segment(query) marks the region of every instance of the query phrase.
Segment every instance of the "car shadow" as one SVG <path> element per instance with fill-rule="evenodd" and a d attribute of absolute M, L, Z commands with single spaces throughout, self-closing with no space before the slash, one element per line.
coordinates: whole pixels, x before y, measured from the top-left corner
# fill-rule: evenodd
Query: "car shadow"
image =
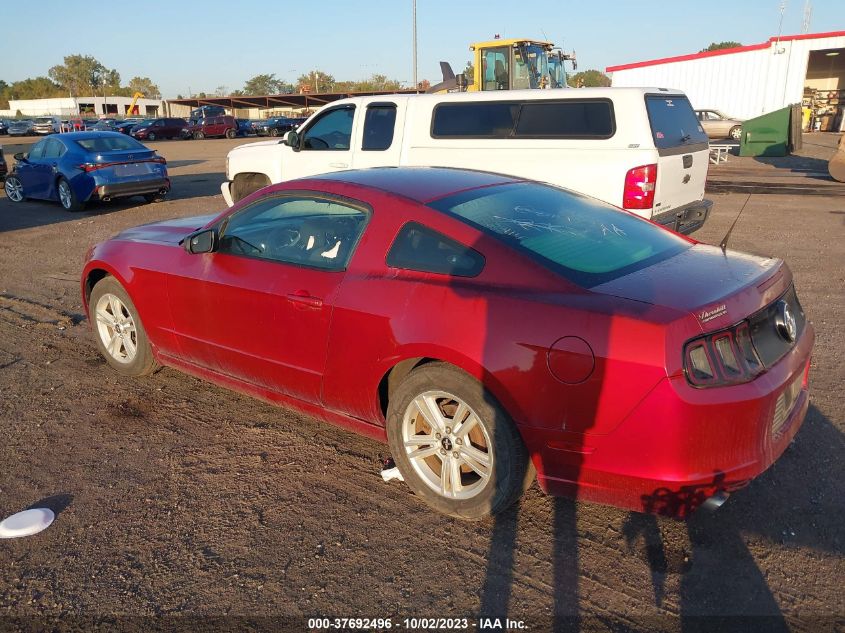
<path fill-rule="evenodd" d="M 777 548 L 801 547 L 842 555 L 845 550 L 845 531 L 840 520 L 845 510 L 845 469 L 841 459 L 845 446 L 845 437 L 815 406 L 811 406 L 804 423 L 793 444 L 771 468 L 745 488 L 737 492 L 717 511 L 698 510 L 683 522 L 653 514 L 631 513 L 624 524 L 623 533 L 630 552 L 644 560 L 649 566 L 656 607 L 662 605 L 666 592 L 666 582 L 669 574 L 681 574 L 679 603 L 682 631 L 733 631 L 752 632 L 789 631 L 795 623 L 783 614 L 762 570 L 758 566 L 747 544 L 749 534 L 763 538 Z M 684 503 L 686 499 L 662 497 L 663 503 Z M 659 504 L 651 508 L 660 511 Z"/>
<path fill-rule="evenodd" d="M 96 201 L 88 203 L 82 212 L 66 212 L 57 201 L 36 200 L 30 199 L 20 203 L 12 203 L 3 192 L 0 196 L 0 233 L 74 221 L 122 211 L 129 208 L 133 208 L 146 204 L 141 196 L 122 198 L 107 202 Z M 181 200 L 200 197 L 220 196 L 220 186 L 225 179 L 224 175 L 217 172 L 190 174 L 171 177 L 171 191 L 166 200 Z M 197 214 L 223 210 L 225 206 L 221 196 L 219 202 L 207 209 L 198 209 Z"/>

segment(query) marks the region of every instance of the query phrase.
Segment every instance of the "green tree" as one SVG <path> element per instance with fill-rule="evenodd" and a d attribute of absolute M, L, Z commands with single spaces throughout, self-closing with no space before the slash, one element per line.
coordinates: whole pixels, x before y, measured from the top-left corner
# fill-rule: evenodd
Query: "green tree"
<path fill-rule="evenodd" d="M 128 88 L 132 94 L 139 92 L 146 98 L 157 99 L 161 98 L 160 88 L 152 82 L 150 78 L 146 77 L 139 77 L 135 76 L 129 81 Z"/>
<path fill-rule="evenodd" d="M 599 70 L 593 69 L 579 72 L 569 78 L 570 85 L 574 87 L 609 87 L 611 84 L 611 79 Z"/>
<path fill-rule="evenodd" d="M 713 42 L 707 47 L 698 52 L 700 53 L 739 47 L 743 45 L 739 42 L 733 41 L 724 41 L 719 43 Z"/>
<path fill-rule="evenodd" d="M 316 69 L 299 76 L 296 83 L 296 87 L 300 90 L 307 87 L 310 92 L 328 92 L 330 87 L 337 83 L 332 75 L 318 69 Z"/>
<path fill-rule="evenodd" d="M 243 90 L 243 95 L 261 95 L 278 94 L 284 82 L 276 78 L 275 73 L 270 74 L 261 74 L 253 77 L 245 82 Z"/>
<path fill-rule="evenodd" d="M 120 88 L 120 76 L 117 71 L 106 67 L 92 56 L 86 55 L 69 55 L 64 57 L 63 64 L 54 66 L 48 70 L 49 77 L 73 96 L 87 96 L 91 94 L 100 94 L 104 87 L 107 92 Z"/>

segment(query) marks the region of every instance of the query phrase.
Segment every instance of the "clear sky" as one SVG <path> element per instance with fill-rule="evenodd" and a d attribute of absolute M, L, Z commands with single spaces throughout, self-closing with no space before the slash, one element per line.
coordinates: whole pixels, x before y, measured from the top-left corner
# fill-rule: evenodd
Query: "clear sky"
<path fill-rule="evenodd" d="M 412 83 L 412 0 L 332 0 L 249 2 L 234 0 L 204 0 L 197 2 L 146 0 L 136 8 L 124 2 L 70 6 L 68 0 L 40 0 L 35 3 L 3 2 L 3 27 L 0 36 L 0 79 L 10 82 L 44 74 L 67 54 L 91 54 L 107 67 L 118 69 L 125 84 L 133 76 L 148 76 L 161 88 L 164 98 L 201 92 L 213 93 L 218 85 L 237 90 L 251 76 L 270 72 L 287 82 L 316 67 L 340 80 L 357 80 L 377 73 Z M 492 38 L 497 32 L 503 37 L 547 38 L 568 51 L 576 50 L 580 70 L 696 52 L 714 41 L 735 40 L 747 45 L 761 42 L 778 33 L 781 0 L 718 0 L 692 1 L 620 0 L 589 1 L 417 0 L 418 78 L 440 81 L 439 60 L 449 61 L 457 73 L 469 58 L 468 43 Z M 810 32 L 845 30 L 845 0 L 814 0 Z M 787 0 L 782 34 L 801 33 L 804 12 L 804 0 Z"/>

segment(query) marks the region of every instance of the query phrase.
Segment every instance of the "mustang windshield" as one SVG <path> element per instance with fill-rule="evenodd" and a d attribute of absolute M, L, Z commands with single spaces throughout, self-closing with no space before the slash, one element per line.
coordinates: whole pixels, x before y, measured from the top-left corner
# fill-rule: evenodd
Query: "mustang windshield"
<path fill-rule="evenodd" d="M 518 250 L 525 252 L 573 282 L 585 287 L 592 287 L 669 258 L 691 246 L 688 241 L 649 222 L 593 199 L 550 186 L 533 183 L 515 183 L 467 191 L 431 202 L 429 206 L 455 216 L 499 238 Z"/>

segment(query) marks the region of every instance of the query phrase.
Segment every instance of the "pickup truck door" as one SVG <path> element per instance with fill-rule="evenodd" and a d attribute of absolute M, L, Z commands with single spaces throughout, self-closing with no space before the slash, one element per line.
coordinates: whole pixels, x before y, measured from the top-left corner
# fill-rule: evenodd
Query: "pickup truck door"
<path fill-rule="evenodd" d="M 357 128 L 355 138 L 355 149 L 353 159 L 353 167 L 357 169 L 382 166 L 398 166 L 400 159 L 405 108 L 398 108 L 396 101 L 370 102 L 359 115 L 362 122 Z"/>
<path fill-rule="evenodd" d="M 282 166 L 282 179 L 286 180 L 343 170 L 352 169 L 353 153 L 352 143 L 355 121 L 355 105 L 344 105 L 327 109 L 315 118 L 300 134 L 299 148 L 285 155 L 285 160 Z"/>

